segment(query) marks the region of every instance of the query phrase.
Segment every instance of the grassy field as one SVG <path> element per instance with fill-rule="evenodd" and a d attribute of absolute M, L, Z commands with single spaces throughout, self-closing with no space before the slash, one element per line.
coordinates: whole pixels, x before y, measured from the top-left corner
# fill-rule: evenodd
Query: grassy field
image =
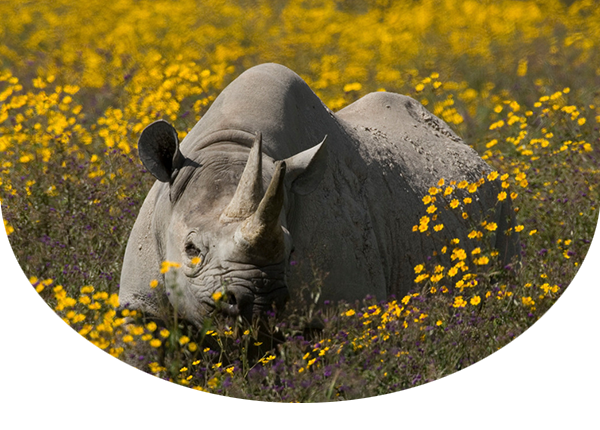
<path fill-rule="evenodd" d="M 140 2 L 125 0 L 108 5 L 103 2 L 2 2 L 0 14 L 13 17 L 0 23 L 0 194 L 5 228 L 16 257 L 37 293 L 75 330 L 108 353 L 162 379 L 200 390 L 239 398 L 286 402 L 315 402 L 369 397 L 414 387 L 461 370 L 505 346 L 537 321 L 556 301 L 570 283 L 586 255 L 598 219 L 600 156 L 600 13 L 592 1 L 417 2 L 366 1 Z M 161 117 L 175 124 L 182 139 L 227 84 L 250 66 L 271 61 L 286 65 L 301 75 L 329 107 L 336 111 L 371 91 L 391 91 L 413 96 L 462 136 L 498 172 L 475 183 L 438 182 L 423 199 L 422 217 L 415 219 L 414 234 L 436 234 L 435 210 L 455 210 L 469 218 L 469 192 L 489 180 L 501 181 L 505 190 L 497 199 L 512 199 L 522 243 L 521 264 L 498 265 L 495 251 L 483 245 L 496 228 L 491 222 L 471 225 L 470 240 L 482 242 L 475 253 L 466 254 L 466 244 L 441 242 L 438 252 L 453 256 L 448 267 L 426 261 L 416 266 L 414 291 L 406 297 L 317 305 L 310 300 L 291 309 L 284 322 L 273 317 L 264 328 L 211 319 L 199 333 L 174 323 L 161 327 L 143 320 L 127 325 L 117 311 L 118 278 L 126 242 L 139 208 L 153 180 L 138 161 L 135 142 L 144 126 Z M 307 332 L 306 323 L 317 317 L 324 329 Z M 305 291 L 312 300 L 319 296 L 319 279 Z M 279 339 L 274 346 L 265 332 Z"/>

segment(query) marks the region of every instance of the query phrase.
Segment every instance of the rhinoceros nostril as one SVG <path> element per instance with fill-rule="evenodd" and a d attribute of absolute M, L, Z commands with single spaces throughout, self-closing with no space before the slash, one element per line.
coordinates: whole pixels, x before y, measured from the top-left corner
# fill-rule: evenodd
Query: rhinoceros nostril
<path fill-rule="evenodd" d="M 231 294 L 227 297 L 226 302 L 227 304 L 232 305 L 237 305 L 237 300 L 235 296 L 236 295 Z"/>

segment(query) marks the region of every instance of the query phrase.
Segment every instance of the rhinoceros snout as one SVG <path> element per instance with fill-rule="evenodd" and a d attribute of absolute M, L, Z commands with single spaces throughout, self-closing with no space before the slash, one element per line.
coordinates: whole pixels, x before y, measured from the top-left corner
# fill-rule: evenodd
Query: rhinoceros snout
<path fill-rule="evenodd" d="M 274 309 L 281 311 L 285 306 L 289 297 L 289 293 L 286 284 L 277 281 L 268 292 L 260 291 L 253 291 L 245 286 L 237 285 L 231 285 L 227 287 L 227 293 L 225 298 L 217 308 L 224 314 L 233 317 L 240 316 L 250 321 L 253 316 L 259 316 Z"/>
<path fill-rule="evenodd" d="M 239 286 L 229 286 L 227 289 L 227 293 L 224 299 L 219 304 L 218 309 L 224 314 L 233 317 L 241 316 L 246 318 L 251 317 L 251 313 L 253 300 L 253 295 L 249 289 Z M 248 308 L 250 311 L 250 315 L 248 315 Z"/>

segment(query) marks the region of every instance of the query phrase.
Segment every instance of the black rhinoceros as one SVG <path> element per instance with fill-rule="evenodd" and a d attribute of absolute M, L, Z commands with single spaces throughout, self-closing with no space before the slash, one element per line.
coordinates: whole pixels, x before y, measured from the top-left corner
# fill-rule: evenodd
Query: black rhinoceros
<path fill-rule="evenodd" d="M 121 304 L 160 318 L 166 306 L 173 306 L 183 318 L 198 325 L 215 307 L 215 293 L 226 291 L 227 301 L 216 306 L 223 312 L 248 318 L 284 301 L 289 291 L 313 280 L 315 269 L 327 274 L 322 285 L 322 300 L 357 300 L 369 294 L 382 300 L 391 294 L 403 294 L 414 287 L 414 267 L 433 255 L 440 237 L 465 239 L 470 227 L 455 211 L 439 209 L 437 222 L 444 224 L 444 231 L 434 235 L 414 233 L 413 227 L 424 213 L 423 196 L 444 177 L 447 181 L 476 181 L 492 169 L 443 122 L 410 97 L 384 92 L 371 93 L 336 113 L 329 110 L 300 77 L 286 67 L 275 64 L 264 64 L 245 71 L 225 89 L 180 145 L 174 128 L 162 120 L 149 125 L 138 140 L 139 155 L 146 168 L 158 179 L 149 192 L 129 238 L 122 269 L 119 297 Z M 510 199 L 498 203 L 499 183 L 489 181 L 471 196 L 470 214 L 494 210 L 498 227 L 494 245 L 507 261 L 516 252 L 517 236 L 503 234 L 511 221 Z M 165 288 L 165 275 L 160 271 L 163 260 L 180 264 Z M 299 264 L 290 265 L 291 254 Z M 149 286 L 156 279 L 159 287 Z"/>

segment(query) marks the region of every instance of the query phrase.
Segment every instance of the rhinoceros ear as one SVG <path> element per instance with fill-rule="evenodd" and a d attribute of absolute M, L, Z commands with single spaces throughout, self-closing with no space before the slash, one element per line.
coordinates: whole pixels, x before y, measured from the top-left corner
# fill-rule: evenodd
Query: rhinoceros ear
<path fill-rule="evenodd" d="M 139 156 L 143 164 L 159 181 L 166 182 L 170 182 L 179 169 L 183 164 L 184 158 L 179 149 L 179 142 L 176 129 L 163 119 L 149 124 L 143 131 L 138 142 L 138 150 Z"/>
<path fill-rule="evenodd" d="M 309 149 L 295 155 L 284 160 L 287 168 L 285 179 L 286 188 L 299 195 L 306 195 L 314 191 L 321 181 L 327 166 L 327 148 L 325 144 L 326 135 L 322 142 Z"/>

